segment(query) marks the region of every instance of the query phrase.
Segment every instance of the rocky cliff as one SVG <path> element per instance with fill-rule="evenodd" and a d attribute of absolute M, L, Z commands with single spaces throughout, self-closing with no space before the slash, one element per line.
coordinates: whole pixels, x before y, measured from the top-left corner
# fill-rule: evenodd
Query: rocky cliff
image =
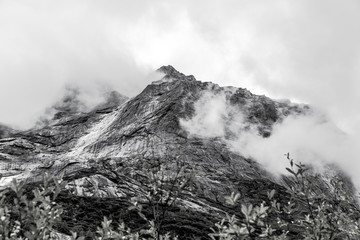
<path fill-rule="evenodd" d="M 247 158 L 231 150 L 224 140 L 231 139 L 231 132 L 225 130 L 224 138 L 203 136 L 188 132 L 181 124 L 181 120 L 191 119 L 195 113 L 194 103 L 206 92 L 223 95 L 227 103 L 242 112 L 248 125 L 257 131 L 259 135 L 265 138 L 271 135 L 273 125 L 290 115 L 306 114 L 310 107 L 272 100 L 264 96 L 255 95 L 246 89 L 230 87 L 221 87 L 213 83 L 197 81 L 194 76 L 187 76 L 177 71 L 171 66 L 164 66 L 157 70 L 164 74 L 163 78 L 150 84 L 136 97 L 128 99 L 114 92 L 110 94 L 108 101 L 89 112 L 82 112 L 65 104 L 56 106 L 56 113 L 52 119 L 31 130 L 19 132 L 6 131 L 0 134 L 0 169 L 1 173 L 0 186 L 7 187 L 12 178 L 22 179 L 30 183 L 35 183 L 41 180 L 45 171 L 55 175 L 63 172 L 68 182 L 68 192 L 63 194 L 61 199 L 66 210 L 63 224 L 58 230 L 67 233 L 69 229 L 91 233 L 104 215 L 117 219 L 122 218 L 131 226 L 136 227 L 141 221 L 137 215 L 127 210 L 130 198 L 146 201 L 145 195 L 148 190 L 144 181 L 147 172 L 164 164 L 169 173 L 176 173 L 180 165 L 193 172 L 194 178 L 190 187 L 185 189 L 178 197 L 177 204 L 170 211 L 164 224 L 164 228 L 174 230 L 184 239 L 192 239 L 196 237 L 207 239 L 206 235 L 214 222 L 220 219 L 224 212 L 236 213 L 236 209 L 226 207 L 224 197 L 234 191 L 242 194 L 242 201 L 259 203 L 267 198 L 267 191 L 276 188 L 278 197 L 285 201 L 288 197 L 284 190 L 287 186 L 285 179 L 277 180 L 254 159 Z M 73 101 L 69 98 L 62 103 L 68 103 Z"/>

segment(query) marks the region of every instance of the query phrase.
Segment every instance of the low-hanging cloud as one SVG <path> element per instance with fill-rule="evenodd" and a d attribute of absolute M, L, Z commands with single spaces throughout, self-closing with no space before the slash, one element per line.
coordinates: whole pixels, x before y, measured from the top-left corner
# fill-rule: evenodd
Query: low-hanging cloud
<path fill-rule="evenodd" d="M 357 187 L 360 187 L 360 178 L 358 174 L 359 165 L 356 159 L 360 152 L 357 146 L 359 142 L 355 134 L 349 134 L 342 131 L 332 122 L 327 119 L 325 115 L 318 110 L 314 110 L 306 114 L 291 114 L 282 120 L 275 123 L 270 136 L 265 138 L 259 134 L 257 126 L 250 123 L 247 119 L 246 112 L 231 104 L 227 99 L 224 92 L 220 93 L 214 93 L 210 91 L 205 91 L 200 98 L 194 105 L 195 111 L 194 115 L 189 119 L 180 119 L 180 125 L 192 135 L 208 138 L 213 137 L 222 138 L 233 151 L 237 152 L 246 157 L 254 159 L 264 166 L 268 170 L 276 175 L 281 174 L 286 174 L 285 168 L 288 164 L 284 154 L 289 152 L 295 160 L 314 166 L 317 170 L 322 171 L 329 165 L 335 164 L 347 173 L 354 181 Z"/>
<path fill-rule="evenodd" d="M 122 35 L 129 26 L 129 21 L 138 19 L 136 15 L 128 14 L 127 11 L 135 12 L 137 6 L 129 1 L 127 6 L 109 0 L 109 5 L 103 5 L 96 1 L 0 1 L 0 10 L 0 123 L 23 129 L 32 127 L 45 110 L 63 97 L 69 87 L 80 89 L 80 97 L 87 106 L 94 106 L 102 100 L 102 93 L 107 90 L 112 89 L 130 97 L 138 93 L 154 79 L 153 68 L 145 64 L 138 65 L 132 54 L 122 40 Z M 144 12 L 139 10 L 140 15 Z"/>
<path fill-rule="evenodd" d="M 192 135 L 196 135 L 209 138 L 220 137 L 225 139 L 228 135 L 235 136 L 239 136 L 246 128 L 248 132 L 253 127 L 250 123 L 246 123 L 244 117 L 244 113 L 242 112 L 236 107 L 229 104 L 226 94 L 222 91 L 214 94 L 212 91 L 208 90 L 203 92 L 201 96 L 194 104 L 195 115 L 190 119 L 180 119 L 180 125 Z"/>
<path fill-rule="evenodd" d="M 186 120 L 180 119 L 180 124 L 186 129 L 192 133 L 195 133 L 201 136 L 206 137 L 225 137 L 225 130 L 224 126 L 225 124 L 225 120 L 228 114 L 227 106 L 224 94 L 215 95 L 207 91 L 194 105 L 195 110 L 196 114 L 194 115 L 192 119 Z"/>

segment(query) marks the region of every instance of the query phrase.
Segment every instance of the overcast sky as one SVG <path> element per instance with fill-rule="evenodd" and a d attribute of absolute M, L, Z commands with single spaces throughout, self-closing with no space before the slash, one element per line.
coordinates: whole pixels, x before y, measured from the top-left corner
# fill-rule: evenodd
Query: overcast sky
<path fill-rule="evenodd" d="M 277 0 L 223 0 L 219 1 L 191 0 L 172 1 L 166 0 L 143 1 L 129 0 L 63 0 L 59 1 L 45 0 L 0 0 L 0 122 L 19 128 L 30 128 L 42 112 L 64 94 L 65 87 L 69 85 L 81 87 L 88 94 L 97 94 L 98 89 L 114 88 L 125 95 L 134 96 L 153 80 L 148 75 L 160 66 L 170 64 L 185 74 L 192 74 L 201 80 L 247 88 L 254 92 L 277 98 L 288 98 L 312 104 L 324 110 L 345 132 L 359 127 L 360 115 L 360 3 L 356 0 L 333 1 L 329 0 L 303 0 L 299 1 Z"/>

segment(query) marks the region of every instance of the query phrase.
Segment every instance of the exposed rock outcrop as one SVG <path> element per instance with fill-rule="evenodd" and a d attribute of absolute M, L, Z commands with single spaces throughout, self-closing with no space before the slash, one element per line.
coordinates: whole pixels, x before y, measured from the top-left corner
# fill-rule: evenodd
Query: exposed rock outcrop
<path fill-rule="evenodd" d="M 177 206 L 172 209 L 165 224 L 166 229 L 175 229 L 182 239 L 192 239 L 197 236 L 205 236 L 213 222 L 221 217 L 224 211 L 235 212 L 224 205 L 224 196 L 234 191 L 241 192 L 245 202 L 260 202 L 266 199 L 267 191 L 275 188 L 279 196 L 286 202 L 285 183 L 276 181 L 255 159 L 248 159 L 238 153 L 232 152 L 222 138 L 205 138 L 190 134 L 180 126 L 180 119 L 190 119 L 195 113 L 194 104 L 202 95 L 204 91 L 224 94 L 229 104 L 243 112 L 249 124 L 255 126 L 263 137 L 271 136 L 272 126 L 289 115 L 306 113 L 309 107 L 275 101 L 263 96 L 254 95 L 246 89 L 221 87 L 213 83 L 197 81 L 194 76 L 181 74 L 171 66 L 164 66 L 157 70 L 166 74 L 163 78 L 149 85 L 136 97 L 128 99 L 114 92 L 109 95 L 109 101 L 86 114 L 71 108 L 59 107 L 55 118 L 44 127 L 11 134 L 11 138 L 0 139 L 0 168 L 4 175 L 0 182 L 3 187 L 14 177 L 31 182 L 40 181 L 45 170 L 55 175 L 64 172 L 66 179 L 70 181 L 68 188 L 70 193 L 61 197 L 66 204 L 66 211 L 71 212 L 64 220 L 68 227 L 79 223 L 85 231 L 94 229 L 92 224 L 80 224 L 92 217 L 98 222 L 102 220 L 101 213 L 93 214 L 94 209 L 104 208 L 102 213 L 119 212 L 112 217 L 122 217 L 131 225 L 137 225 L 129 218 L 138 219 L 133 214 L 126 211 L 128 204 L 127 200 L 134 196 L 141 197 L 146 191 L 143 182 L 144 172 L 160 164 L 165 164 L 167 168 L 176 170 L 179 163 L 191 167 L 195 172 L 195 182 L 179 198 Z M 104 198 L 101 203 L 92 197 Z M 1 137 L 8 137 L 10 134 L 2 134 Z M 104 205 L 111 204 L 112 208 Z"/>

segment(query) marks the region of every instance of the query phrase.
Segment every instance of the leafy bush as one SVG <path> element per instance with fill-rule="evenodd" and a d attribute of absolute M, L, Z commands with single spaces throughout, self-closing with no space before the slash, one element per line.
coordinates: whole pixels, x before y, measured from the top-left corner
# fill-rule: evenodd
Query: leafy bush
<path fill-rule="evenodd" d="M 288 192 L 292 198 L 285 206 L 274 199 L 275 190 L 268 192 L 269 206 L 264 202 L 257 206 L 241 204 L 241 212 L 244 219 L 239 219 L 234 215 L 228 215 L 219 222 L 215 224 L 216 229 L 212 229 L 213 233 L 209 234 L 212 239 L 226 240 L 239 239 L 275 239 L 273 240 L 291 239 L 290 234 L 290 229 L 299 229 L 299 234 L 295 239 L 316 240 L 321 240 L 360 239 L 360 232 L 359 225 L 360 211 L 357 204 L 350 191 L 347 190 L 340 178 L 336 177 L 332 179 L 326 189 L 318 188 L 317 183 L 319 183 L 318 175 L 311 173 L 305 164 L 299 163 L 295 163 L 287 153 L 287 158 L 290 164 L 290 168 L 285 168 L 291 175 L 292 185 Z M 226 197 L 226 202 L 230 205 L 234 205 L 240 197 L 239 193 L 232 193 L 231 196 Z M 270 221 L 276 216 L 276 221 Z M 292 222 L 287 219 L 294 219 Z M 285 219 L 284 215 L 289 215 Z"/>
<path fill-rule="evenodd" d="M 24 181 L 19 183 L 15 180 L 13 182 L 11 188 L 1 192 L 0 209 L 0 235 L 1 239 L 50 239 L 54 231 L 53 226 L 61 220 L 62 208 L 55 201 L 59 193 L 65 187 L 66 182 L 62 181 L 62 177 L 51 178 L 46 174 L 44 178 L 43 185 L 35 188 L 32 192 L 31 196 L 25 192 L 26 190 Z"/>
<path fill-rule="evenodd" d="M 58 234 L 54 226 L 63 226 L 61 223 L 61 215 L 64 211 L 63 207 L 55 202 L 61 191 L 65 189 L 67 182 L 63 181 L 61 177 L 50 178 L 47 173 L 44 178 L 43 184 L 35 188 L 29 195 L 26 191 L 27 189 L 24 182 L 13 181 L 11 188 L 1 192 L 0 223 L 0 239 L 51 239 Z M 163 222 L 168 211 L 176 202 L 181 192 L 191 181 L 193 174 L 187 171 L 185 166 L 179 166 L 175 172 L 165 168 L 163 164 L 148 171 L 144 171 L 146 180 L 145 185 L 146 192 L 144 196 L 145 202 L 151 210 L 150 218 L 143 213 L 143 205 L 139 203 L 141 199 L 131 199 L 131 206 L 128 210 L 135 210 L 140 217 L 147 224 L 139 231 L 133 232 L 123 223 L 118 224 L 116 230 L 112 221 L 105 217 L 96 231 L 96 235 L 91 237 L 98 239 L 147 239 L 162 240 L 177 239 L 174 233 L 163 233 Z M 81 240 L 86 238 L 83 236 L 78 236 L 79 231 L 84 236 L 82 225 L 73 228 L 77 233 L 71 231 L 71 239 Z"/>
<path fill-rule="evenodd" d="M 287 154 L 290 166 L 286 168 L 290 175 L 289 179 L 290 183 L 287 192 L 290 197 L 288 202 L 280 201 L 274 196 L 278 195 L 275 190 L 269 190 L 267 196 L 268 200 L 259 204 L 241 203 L 240 212 L 235 215 L 226 214 L 222 220 L 211 227 L 212 233 L 208 236 L 214 240 L 253 239 L 268 239 L 279 240 L 292 239 L 321 240 L 360 239 L 359 221 L 360 213 L 357 203 L 350 192 L 344 185 L 341 179 L 337 177 L 331 180 L 327 186 L 319 187 L 318 175 L 314 174 L 303 164 L 294 162 Z M 145 173 L 146 179 L 144 189 L 147 189 L 145 196 L 131 199 L 130 210 L 135 210 L 139 217 L 144 223 L 142 229 L 132 230 L 122 222 L 114 224 L 113 220 L 104 217 L 100 225 L 89 235 L 80 225 L 77 233 L 71 232 L 69 237 L 73 240 L 84 240 L 86 235 L 94 239 L 122 239 L 135 240 L 140 239 L 163 240 L 177 239 L 174 233 L 165 232 L 163 224 L 165 217 L 169 210 L 176 202 L 180 194 L 193 178 L 193 173 L 182 166 L 174 172 L 161 165 Z M 64 210 L 62 206 L 57 203 L 60 193 L 67 183 L 60 177 L 51 178 L 46 174 L 43 183 L 30 192 L 23 182 L 13 181 L 12 187 L 0 193 L 0 239 L 54 239 L 58 232 Z M 235 206 L 241 199 L 241 194 L 233 193 L 225 197 L 226 203 Z M 144 212 L 145 204 L 148 210 Z"/>

